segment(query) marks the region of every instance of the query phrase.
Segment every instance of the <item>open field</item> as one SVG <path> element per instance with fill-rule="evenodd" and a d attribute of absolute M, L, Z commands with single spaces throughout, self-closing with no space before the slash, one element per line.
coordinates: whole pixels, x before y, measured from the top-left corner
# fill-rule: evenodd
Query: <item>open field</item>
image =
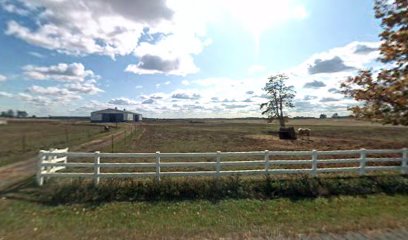
<path fill-rule="evenodd" d="M 65 121 L 51 120 L 10 120 L 7 125 L 1 125 L 0 128 L 1 135 L 0 142 L 0 167 L 12 163 L 26 160 L 29 158 L 37 155 L 40 149 L 58 148 L 73 147 L 85 142 L 102 137 L 108 133 L 104 132 L 102 125 L 92 124 L 88 122 Z"/>
<path fill-rule="evenodd" d="M 287 195 L 283 184 L 275 182 L 274 188 L 267 190 L 269 195 L 265 197 L 249 196 L 244 185 L 234 185 L 224 193 L 219 194 L 216 201 L 207 198 L 181 197 L 190 193 L 180 191 L 181 183 L 173 189 L 165 187 L 154 189 L 147 193 L 143 187 L 148 185 L 125 187 L 118 183 L 116 191 L 109 191 L 109 182 L 104 182 L 100 188 L 93 188 L 92 185 L 80 187 L 73 185 L 60 191 L 55 191 L 56 184 L 66 184 L 51 181 L 40 189 L 35 186 L 33 178 L 25 185 L 2 193 L 0 203 L 0 238 L 9 239 L 31 238 L 36 239 L 58 238 L 67 239 L 102 239 L 181 238 L 210 239 L 223 237 L 238 239 L 258 237 L 265 238 L 290 237 L 325 232 L 365 231 L 375 229 L 394 229 L 407 226 L 408 181 L 406 176 L 400 176 L 395 183 L 391 174 L 387 181 L 371 180 L 362 185 L 335 179 L 330 180 L 330 185 L 325 185 L 325 179 L 315 179 L 319 184 L 314 186 L 319 194 L 310 194 L 301 184 L 295 189 L 306 196 L 299 197 Z M 213 120 L 197 121 L 183 120 L 147 122 L 139 126 L 126 137 L 114 145 L 114 152 L 186 152 L 280 150 L 318 150 L 404 148 L 408 146 L 408 127 L 385 126 L 347 119 L 337 120 L 293 120 L 287 124 L 297 127 L 307 127 L 312 129 L 312 136 L 309 140 L 281 141 L 276 135 L 277 126 L 257 120 Z M 55 201 L 44 201 L 42 194 L 56 195 Z M 88 149 L 110 152 L 113 148 L 108 144 L 100 149 Z M 195 183 L 187 178 L 182 179 L 194 191 Z M 336 194 L 331 195 L 319 186 L 330 187 Z M 78 201 L 71 201 L 73 196 L 82 198 Z M 254 193 L 258 193 L 256 186 L 252 186 Z M 234 198 L 234 190 L 241 194 Z M 143 197 L 130 197 L 137 194 Z M 151 196 L 151 200 L 142 196 Z"/>
<path fill-rule="evenodd" d="M 114 147 L 115 152 L 153 153 L 159 151 L 163 153 L 174 152 L 259 151 L 268 150 L 272 151 L 317 150 L 321 151 L 330 150 L 345 150 L 365 148 L 370 149 L 398 149 L 408 146 L 408 127 L 393 127 L 346 119 L 339 120 L 316 120 L 295 120 L 288 123 L 297 127 L 308 127 L 312 129 L 312 137 L 308 139 L 299 139 L 295 141 L 280 140 L 276 134 L 277 126 L 257 120 L 230 120 L 194 120 L 152 121 L 139 126 L 134 132 L 122 141 L 116 143 Z M 134 159 L 104 157 L 100 162 L 105 163 L 119 162 L 126 163 L 138 162 L 155 163 L 155 157 L 150 157 Z M 162 162 L 192 161 L 215 162 L 214 157 L 208 157 L 192 158 L 187 157 L 183 158 L 162 158 Z M 103 172 L 131 172 L 136 171 L 155 172 L 154 166 L 136 169 L 104 168 Z M 304 160 L 310 160 L 311 155 L 302 157 L 280 156 L 271 156 L 270 160 L 289 160 L 293 159 Z M 264 157 L 222 157 L 222 161 L 259 160 Z M 69 162 L 93 163 L 95 157 L 91 156 L 86 158 L 70 158 Z M 92 165 L 91 168 L 70 168 L 65 171 L 93 173 Z M 352 155 L 326 156 L 322 159 L 339 158 L 359 158 L 358 153 Z M 335 167 L 358 167 L 359 163 L 336 164 L 329 165 Z M 186 172 L 186 168 L 179 167 L 161 168 L 161 172 L 174 170 Z M 189 167 L 189 170 L 207 171 L 215 169 L 212 167 Z M 235 168 L 231 166 L 221 168 L 224 170 L 238 170 L 255 169 L 246 167 Z M 401 157 L 400 154 L 374 155 L 368 157 Z M 310 168 L 309 164 L 285 166 L 291 168 Z M 112 146 L 107 146 L 99 150 L 103 152 L 111 152 Z M 366 166 L 372 166 L 376 164 L 369 162 Z M 255 167 L 262 170 L 263 165 Z M 386 163 L 390 164 L 401 164 L 399 163 Z M 323 125 L 318 125 L 320 121 Z"/>
<path fill-rule="evenodd" d="M 289 141 L 279 140 L 277 135 L 269 132 L 276 132 L 278 128 L 275 124 L 267 124 L 263 121 L 257 120 L 233 120 L 229 121 L 225 120 L 208 120 L 197 123 L 192 123 L 188 121 L 160 122 L 154 122 L 144 125 L 145 131 L 144 135 L 137 141 L 129 142 L 116 150 L 119 152 L 154 152 L 158 151 L 165 152 L 186 152 L 229 151 L 282 150 L 331 150 L 369 148 L 377 149 L 382 148 L 400 148 L 408 146 L 408 127 L 381 126 L 382 125 L 365 122 L 346 119 L 336 120 L 330 119 L 322 120 L 316 119 L 308 120 L 291 120 L 288 124 L 296 127 L 306 127 L 312 129 L 312 137 L 308 140 L 303 140 Z"/>

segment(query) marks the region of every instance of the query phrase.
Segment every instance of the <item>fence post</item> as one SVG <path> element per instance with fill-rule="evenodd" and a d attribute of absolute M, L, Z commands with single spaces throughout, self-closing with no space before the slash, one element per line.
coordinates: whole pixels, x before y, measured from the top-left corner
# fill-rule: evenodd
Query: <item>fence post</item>
<path fill-rule="evenodd" d="M 159 181 L 160 181 L 160 151 L 156 151 L 156 180 Z"/>
<path fill-rule="evenodd" d="M 97 185 L 99 184 L 100 180 L 99 173 L 100 175 L 100 151 L 95 151 L 94 168 L 94 184 Z"/>
<path fill-rule="evenodd" d="M 40 186 L 42 186 L 44 182 L 44 177 L 42 175 L 43 168 L 42 164 L 46 156 L 45 157 L 45 152 L 44 150 L 40 150 L 38 158 L 37 173 L 37 177 L 36 175 L 37 180 L 37 184 Z"/>
<path fill-rule="evenodd" d="M 403 174 L 408 174 L 408 150 L 407 148 L 403 148 L 402 151 L 402 155 L 401 172 Z"/>
<path fill-rule="evenodd" d="M 111 151 L 113 154 L 114 150 L 114 138 L 112 134 L 111 136 Z"/>
<path fill-rule="evenodd" d="M 68 161 L 68 155 L 66 155 L 65 158 L 64 163 L 66 164 Z M 65 148 L 67 149 L 66 152 L 68 153 L 69 152 L 69 148 Z M 63 167 L 66 168 L 66 166 Z"/>
<path fill-rule="evenodd" d="M 316 150 L 313 150 L 312 153 L 312 176 L 317 176 L 317 159 L 318 155 Z"/>
<path fill-rule="evenodd" d="M 44 167 L 43 166 L 42 171 L 45 171 L 47 173 L 51 173 L 53 168 L 55 167 L 53 166 L 46 166 L 48 167 Z M 43 161 L 45 160 L 52 163 L 53 162 L 52 160 L 58 157 L 56 156 L 45 156 L 43 160 Z M 50 148 L 48 152 L 51 153 L 55 152 L 56 149 L 52 148 Z M 48 181 L 51 178 L 47 176 L 47 177 L 43 178 L 46 180 L 44 181 Z"/>
<path fill-rule="evenodd" d="M 221 167 L 220 162 L 221 155 L 219 154 L 222 152 L 218 151 L 217 150 L 216 165 L 216 177 L 219 178 L 220 174 Z"/>
<path fill-rule="evenodd" d="M 265 150 L 264 153 L 265 169 L 265 173 L 268 174 L 269 174 L 269 163 L 270 165 L 269 160 L 269 150 Z"/>
<path fill-rule="evenodd" d="M 359 173 L 360 175 L 364 175 L 365 174 L 366 158 L 366 149 L 362 148 L 360 151 L 360 164 Z"/>

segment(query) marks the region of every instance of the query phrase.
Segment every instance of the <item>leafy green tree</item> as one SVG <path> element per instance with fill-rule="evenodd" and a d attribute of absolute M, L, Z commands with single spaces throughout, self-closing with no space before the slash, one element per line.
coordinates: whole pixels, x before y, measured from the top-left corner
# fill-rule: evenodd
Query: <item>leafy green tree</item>
<path fill-rule="evenodd" d="M 29 114 L 25 111 L 17 111 L 16 117 L 19 118 L 26 118 L 28 115 Z"/>
<path fill-rule="evenodd" d="M 11 109 L 9 109 L 6 114 L 7 114 L 7 117 L 12 118 L 14 117 L 14 111 Z"/>
<path fill-rule="evenodd" d="M 327 117 L 327 115 L 325 114 L 320 114 L 319 118 L 322 119 L 326 119 Z"/>
<path fill-rule="evenodd" d="M 287 86 L 285 82 L 289 79 L 285 74 L 276 74 L 268 78 L 268 81 L 263 89 L 265 90 L 268 101 L 260 105 L 261 110 L 263 110 L 262 115 L 267 115 L 268 119 L 272 120 L 277 119 L 279 120 L 280 127 L 285 127 L 285 123 L 284 108 L 294 108 L 293 100 L 295 96 L 295 91 L 293 86 Z"/>

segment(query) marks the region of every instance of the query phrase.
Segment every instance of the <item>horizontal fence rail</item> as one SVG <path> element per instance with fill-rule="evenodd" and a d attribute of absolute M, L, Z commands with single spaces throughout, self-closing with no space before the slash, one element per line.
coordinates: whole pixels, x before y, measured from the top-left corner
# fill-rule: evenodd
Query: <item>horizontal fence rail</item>
<path fill-rule="evenodd" d="M 318 151 L 274 151 L 226 152 L 180 153 L 163 153 L 159 152 L 153 153 L 114 153 L 88 152 L 68 152 L 68 148 L 62 149 L 41 150 L 39 154 L 37 181 L 40 186 L 44 184 L 44 179 L 64 177 L 72 177 L 93 178 L 95 184 L 99 183 L 101 178 L 153 177 L 159 181 L 163 177 L 176 177 L 209 176 L 216 177 L 238 175 L 297 174 L 308 174 L 312 176 L 322 173 L 354 172 L 363 175 L 371 171 L 398 171 L 403 174 L 408 174 L 408 149 L 378 149 L 368 150 L 364 149 L 356 150 Z M 147 168 L 154 169 L 154 171 L 126 172 L 101 172 L 101 169 L 114 169 L 116 168 L 133 168 L 140 169 Z M 152 162 L 101 162 L 107 158 L 135 159 L 150 158 Z M 210 158 L 214 161 L 187 161 L 161 162 L 167 158 Z M 166 171 L 161 170 L 174 167 L 183 168 L 195 167 L 200 168 L 211 168 L 212 170 Z M 86 168 L 93 170 L 90 172 L 61 172 L 68 168 Z M 295 160 L 291 159 L 281 160 L 270 159 L 277 156 L 290 157 L 305 157 L 309 159 Z M 69 162 L 68 159 L 80 159 L 82 158 L 92 158 L 94 162 Z M 228 157 L 250 157 L 255 159 L 237 161 L 224 159 Z M 356 166 L 329 167 L 322 164 L 355 164 Z M 376 154 L 393 154 L 401 157 L 368 157 Z M 337 156 L 354 155 L 356 158 L 324 158 L 324 156 Z M 394 163 L 394 165 L 383 165 L 367 166 L 368 163 Z M 305 165 L 310 167 L 302 168 L 287 168 L 291 165 Z M 253 169 L 225 169 L 238 167 L 255 168 Z"/>

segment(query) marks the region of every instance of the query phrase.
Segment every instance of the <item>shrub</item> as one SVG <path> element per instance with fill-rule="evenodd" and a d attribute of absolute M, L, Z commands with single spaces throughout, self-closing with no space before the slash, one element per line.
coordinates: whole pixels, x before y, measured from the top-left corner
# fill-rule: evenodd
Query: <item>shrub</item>
<path fill-rule="evenodd" d="M 311 198 L 323 196 L 327 197 L 341 195 L 363 195 L 379 193 L 394 194 L 408 194 L 408 177 L 401 175 L 384 175 L 382 176 L 350 177 L 322 177 L 316 178 L 305 176 L 297 176 L 285 179 L 279 179 L 268 176 L 261 178 L 244 178 L 236 176 L 216 179 L 210 178 L 164 178 L 159 182 L 151 179 L 147 180 L 124 179 L 114 180 L 105 180 L 96 186 L 90 181 L 78 180 L 68 183 L 51 182 L 39 189 L 40 200 L 49 204 L 82 203 L 99 203 L 115 201 L 170 201 L 204 199 L 214 201 L 231 198 L 238 199 L 242 198 L 269 199 L 284 197 L 295 198 Z"/>

